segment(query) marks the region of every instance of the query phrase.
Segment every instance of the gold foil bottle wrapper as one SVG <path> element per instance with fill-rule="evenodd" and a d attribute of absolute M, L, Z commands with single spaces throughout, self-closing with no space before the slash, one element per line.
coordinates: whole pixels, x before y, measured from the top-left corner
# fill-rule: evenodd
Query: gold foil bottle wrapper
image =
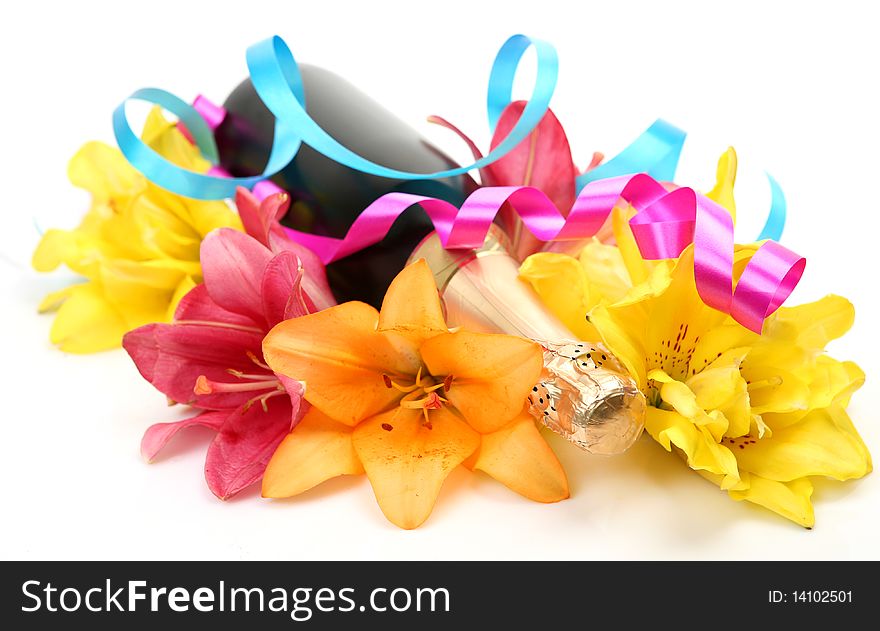
<path fill-rule="evenodd" d="M 429 235 L 414 251 L 409 260 L 425 258 L 434 275 L 442 297 L 448 325 L 482 332 L 511 334 L 533 339 L 544 347 L 544 369 L 529 398 L 529 411 L 541 423 L 587 451 L 599 454 L 614 454 L 623 452 L 639 437 L 644 425 L 646 402 L 631 376 L 614 356 L 599 344 L 582 342 L 542 305 L 534 291 L 518 278 L 518 262 L 510 256 L 505 234 L 493 225 L 482 248 L 475 250 L 445 250 L 436 234 Z"/>

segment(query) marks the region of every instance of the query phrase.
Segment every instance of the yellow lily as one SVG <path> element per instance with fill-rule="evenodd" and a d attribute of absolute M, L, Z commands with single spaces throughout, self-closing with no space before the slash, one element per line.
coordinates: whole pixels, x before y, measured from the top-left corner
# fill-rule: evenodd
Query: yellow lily
<path fill-rule="evenodd" d="M 692 245 L 676 261 L 652 262 L 641 260 L 627 227 L 625 210 L 615 211 L 616 246 L 591 243 L 578 259 L 560 260 L 561 255 L 536 254 L 526 261 L 520 271 L 550 307 L 568 323 L 582 323 L 579 333 L 603 340 L 636 378 L 649 403 L 645 429 L 662 446 L 683 456 L 690 467 L 728 492 L 732 499 L 752 501 L 808 528 L 814 524 L 811 477 L 820 476 L 843 480 L 862 477 L 872 470 L 871 456 L 845 411 L 852 393 L 864 383 L 864 374 L 854 362 L 840 362 L 824 354 L 826 343 L 843 335 L 852 325 L 855 310 L 846 299 L 832 295 L 810 304 L 781 308 L 766 321 L 763 336 L 753 333 L 725 315 L 706 306 L 698 296 L 694 282 Z M 718 184 L 708 195 L 734 212 L 732 192 L 736 169 L 736 156 L 730 149 L 719 162 Z M 758 247 L 736 246 L 735 275 L 741 271 Z M 579 285 L 552 276 L 557 268 L 581 280 Z M 599 251 L 609 263 L 604 270 L 593 264 Z M 609 278 L 622 279 L 621 286 L 608 288 Z M 568 296 L 559 299 L 567 286 Z"/>
<path fill-rule="evenodd" d="M 524 407 L 527 396 L 538 379 L 543 366 L 541 348 L 535 343 L 518 337 L 447 330 L 433 276 L 423 259 L 405 268 L 390 285 L 380 312 L 361 302 L 350 302 L 277 324 L 263 342 L 264 358 L 276 373 L 305 382 L 304 397 L 313 407 L 274 452 L 263 478 L 263 497 L 289 497 L 303 492 L 334 476 L 366 473 L 384 516 L 401 528 L 414 529 L 428 518 L 446 476 L 460 464 L 483 471 L 518 493 L 538 502 L 556 502 L 569 496 L 565 472 Z"/>
<path fill-rule="evenodd" d="M 48 272 L 63 264 L 87 281 L 48 294 L 38 308 L 42 312 L 58 310 L 50 332 L 50 341 L 66 352 L 87 353 L 118 347 L 125 332 L 145 324 L 170 320 L 180 298 L 202 280 L 198 254 L 201 241 L 213 228 L 224 227 L 242 228 L 238 215 L 223 202 L 208 202 L 179 197 L 152 184 L 129 164 L 119 150 L 99 142 L 89 142 L 78 151 L 69 164 L 68 177 L 74 185 L 92 193 L 92 206 L 78 227 L 72 230 L 51 229 L 44 234 L 33 255 L 32 264 L 37 271 Z M 174 125 L 156 107 L 147 118 L 142 137 L 157 152 L 182 167 L 203 172 L 210 166 Z"/>

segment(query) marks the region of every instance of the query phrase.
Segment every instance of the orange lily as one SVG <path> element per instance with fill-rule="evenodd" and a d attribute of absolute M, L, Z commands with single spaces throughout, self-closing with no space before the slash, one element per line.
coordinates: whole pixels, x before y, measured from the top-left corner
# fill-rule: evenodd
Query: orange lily
<path fill-rule="evenodd" d="M 413 529 L 428 518 L 446 476 L 460 464 L 483 471 L 522 495 L 538 502 L 555 502 L 569 497 L 568 483 L 562 467 L 523 406 L 543 367 L 540 345 L 520 337 L 447 330 L 433 276 L 423 259 L 405 268 L 390 285 L 380 312 L 361 302 L 351 302 L 277 324 L 263 342 L 264 358 L 274 371 L 305 383 L 305 399 L 314 407 L 280 444 L 269 464 L 263 480 L 263 496 L 276 498 L 297 495 L 334 476 L 366 473 L 384 516 L 401 528 Z"/>

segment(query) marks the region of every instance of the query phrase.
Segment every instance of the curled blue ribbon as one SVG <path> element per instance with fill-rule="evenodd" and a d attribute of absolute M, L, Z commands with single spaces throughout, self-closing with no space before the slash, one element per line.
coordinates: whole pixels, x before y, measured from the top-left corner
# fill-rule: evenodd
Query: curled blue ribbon
<path fill-rule="evenodd" d="M 280 37 L 275 36 L 250 46 L 246 55 L 251 80 L 258 95 L 276 118 L 272 149 L 263 174 L 249 177 L 219 177 L 186 170 L 168 161 L 143 142 L 129 125 L 125 110 L 128 100 L 138 100 L 158 105 L 177 116 L 186 126 L 204 157 L 214 166 L 220 161 L 212 132 L 204 120 L 192 106 L 164 90 L 149 88 L 137 90 L 113 112 L 113 128 L 119 148 L 131 164 L 155 184 L 186 197 L 209 200 L 233 197 L 237 186 L 251 188 L 285 168 L 295 156 L 303 142 L 328 158 L 356 170 L 384 177 L 403 179 L 431 179 L 459 175 L 495 162 L 527 138 L 547 112 L 558 76 L 558 58 L 554 47 L 548 43 L 522 35 L 513 35 L 498 50 L 490 74 L 487 93 L 487 109 L 490 132 L 494 132 L 501 114 L 511 102 L 513 83 L 523 54 L 532 46 L 537 55 L 537 71 L 532 94 L 515 126 L 500 144 L 486 156 L 469 165 L 444 171 L 420 174 L 388 168 L 370 161 L 340 144 L 313 120 L 305 110 L 306 97 L 298 66 L 289 48 Z M 591 181 L 630 174 L 645 173 L 660 181 L 673 181 L 687 133 L 659 118 L 626 148 L 606 163 L 579 176 L 576 180 L 577 192 Z M 779 239 L 787 216 L 785 198 L 777 182 L 768 174 L 772 195 L 771 209 L 759 239 Z"/>
<path fill-rule="evenodd" d="M 525 140 L 547 111 L 556 83 L 558 72 L 558 58 L 554 47 L 547 42 L 515 34 L 504 43 L 497 55 L 490 74 L 488 101 L 492 131 L 502 108 L 510 102 L 513 82 L 520 61 L 527 48 L 534 47 L 537 58 L 537 71 L 532 94 L 519 120 L 504 140 L 488 155 L 470 165 L 432 173 L 415 173 L 388 168 L 370 161 L 338 143 L 309 116 L 305 109 L 305 96 L 298 67 L 292 54 L 282 39 L 276 36 L 253 45 L 247 50 L 247 62 L 251 79 L 258 94 L 276 119 L 272 150 L 266 168 L 261 175 L 250 177 L 218 177 L 193 172 L 168 162 L 138 138 L 129 125 L 125 110 L 127 100 L 139 100 L 159 105 L 177 116 L 191 132 L 198 147 L 212 164 L 217 165 L 218 152 L 209 128 L 191 106 L 168 92 L 151 88 L 136 91 L 113 112 L 113 128 L 120 149 L 131 164 L 154 183 L 175 193 L 197 199 L 220 199 L 232 197 L 237 186 L 250 187 L 280 171 L 292 160 L 303 142 L 329 158 L 356 170 L 379 176 L 402 179 L 434 179 L 463 174 L 496 161 Z"/>

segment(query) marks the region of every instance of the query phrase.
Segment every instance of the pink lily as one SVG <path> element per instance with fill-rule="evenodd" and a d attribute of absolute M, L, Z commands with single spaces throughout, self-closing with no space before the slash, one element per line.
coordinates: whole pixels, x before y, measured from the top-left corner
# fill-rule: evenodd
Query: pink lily
<path fill-rule="evenodd" d="M 576 195 L 575 179 L 578 174 L 564 129 L 552 111 L 548 110 L 544 117 L 528 138 L 500 159 L 480 170 L 482 186 L 532 186 L 538 188 L 550 198 L 561 212 L 567 214 L 574 202 Z M 517 214 L 507 205 L 501 211 L 499 219 L 513 241 L 515 254 L 521 259 L 540 249 L 543 244 L 525 229 Z M 490 146 L 490 152 L 507 136 L 524 111 L 526 101 L 514 101 L 506 107 L 499 118 Z M 428 120 L 451 130 L 463 139 L 477 160 L 484 156 L 475 143 L 457 127 L 440 117 L 432 116 Z M 595 153 L 587 169 L 596 168 L 603 158 L 602 154 Z"/>
<path fill-rule="evenodd" d="M 247 190 L 239 189 L 235 200 L 248 234 L 225 228 L 211 232 L 202 243 L 200 255 L 205 283 L 194 288 L 181 301 L 171 324 L 148 324 L 126 334 L 122 343 L 144 377 L 172 401 L 184 403 L 201 411 L 194 416 L 178 422 L 155 424 L 146 430 L 141 445 L 142 456 L 149 461 L 181 430 L 198 424 L 218 432 L 206 451 L 205 478 L 212 493 L 224 500 L 260 479 L 276 447 L 308 409 L 300 382 L 275 374 L 262 360 L 262 338 L 279 321 L 311 313 L 335 304 L 321 263 L 314 253 L 288 239 L 279 223 L 290 202 L 286 195 L 277 194 L 259 203 Z"/>

